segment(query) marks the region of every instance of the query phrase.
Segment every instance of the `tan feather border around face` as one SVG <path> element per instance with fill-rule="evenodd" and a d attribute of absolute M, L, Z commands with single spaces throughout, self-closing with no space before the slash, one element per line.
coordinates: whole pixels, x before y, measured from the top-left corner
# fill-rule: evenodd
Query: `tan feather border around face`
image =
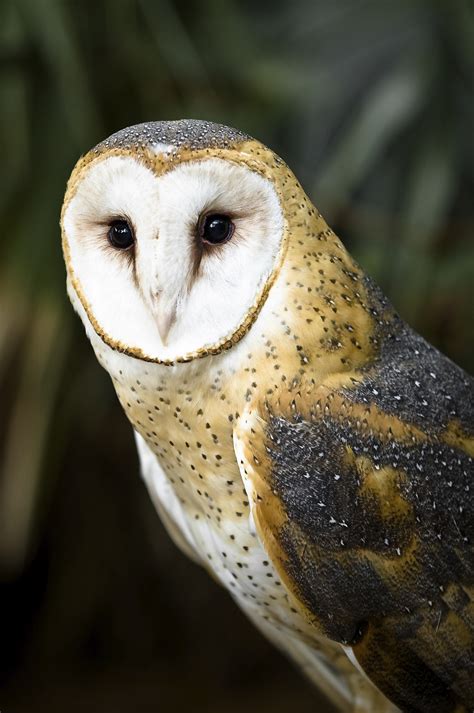
<path fill-rule="evenodd" d="M 216 354 L 229 349 L 242 339 L 256 320 L 281 269 L 287 249 L 289 232 L 284 197 L 275 177 L 280 173 L 288 174 L 289 170 L 285 163 L 271 151 L 258 142 L 253 140 L 235 144 L 232 148 L 220 149 L 213 148 L 194 150 L 183 148 L 163 159 L 162 154 L 155 154 L 147 148 L 105 150 L 97 153 L 93 150 L 78 161 L 69 179 L 61 212 L 61 228 L 63 253 L 67 271 L 72 286 L 94 330 L 104 343 L 114 350 L 144 361 L 171 366 Z M 162 359 L 147 354 L 140 348 L 129 347 L 111 337 L 101 326 L 95 318 L 84 294 L 81 284 L 72 267 L 69 246 L 64 226 L 64 214 L 75 193 L 83 172 L 89 165 L 114 155 L 130 157 L 143 163 L 158 176 L 172 170 L 179 164 L 212 158 L 220 158 L 238 165 L 245 165 L 271 182 L 278 196 L 283 216 L 283 233 L 279 252 L 271 273 L 257 295 L 253 304 L 235 330 L 219 341 L 173 359 Z M 236 154 L 237 149 L 239 153 L 237 161 Z"/>

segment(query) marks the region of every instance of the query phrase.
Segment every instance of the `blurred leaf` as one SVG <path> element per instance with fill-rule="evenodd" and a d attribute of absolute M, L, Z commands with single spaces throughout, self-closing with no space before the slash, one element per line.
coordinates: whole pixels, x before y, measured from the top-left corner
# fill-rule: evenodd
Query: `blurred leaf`
<path fill-rule="evenodd" d="M 389 144 L 399 138 L 401 132 L 414 117 L 423 103 L 430 77 L 424 70 L 418 59 L 412 66 L 398 68 L 390 75 L 381 79 L 377 86 L 371 90 L 363 106 L 356 117 L 350 122 L 347 132 L 339 141 L 337 148 L 327 163 L 321 169 L 321 175 L 315 190 L 323 199 L 330 200 L 331 196 L 337 196 L 338 201 L 347 201 L 349 196 L 374 166 Z"/>
<path fill-rule="evenodd" d="M 32 319 L 28 319 L 29 337 L 21 344 L 21 376 L 6 435 L 6 446 L 3 455 L 0 506 L 0 561 L 4 569 L 15 571 L 24 563 L 32 535 L 33 519 L 41 482 L 41 469 L 54 406 L 68 342 L 63 310 L 56 304 L 44 300 L 36 304 L 36 310 L 29 312 Z"/>
<path fill-rule="evenodd" d="M 100 126 L 100 118 L 95 106 L 83 60 L 79 52 L 67 8 L 60 0 L 18 0 L 21 16 L 33 41 L 37 44 L 49 69 L 51 79 L 58 84 L 62 108 L 72 134 L 79 150 L 90 138 Z"/>

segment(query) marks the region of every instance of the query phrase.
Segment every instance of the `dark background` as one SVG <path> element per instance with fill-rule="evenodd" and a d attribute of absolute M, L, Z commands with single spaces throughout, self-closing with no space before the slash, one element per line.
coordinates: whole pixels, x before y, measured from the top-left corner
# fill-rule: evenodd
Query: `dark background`
<path fill-rule="evenodd" d="M 288 161 L 313 200 L 368 272 L 377 279 L 408 322 L 465 368 L 474 371 L 473 108 L 474 28 L 472 2 L 424 0 L 333 0 L 253 2 L 226 0 L 101 0 L 67 1 L 0 0 L 1 261 L 0 266 L 0 708 L 3 713 L 206 711 L 320 713 L 331 710 L 279 654 L 258 635 L 215 583 L 175 549 L 162 528 L 140 480 L 132 435 L 105 372 L 101 370 L 65 295 L 58 218 L 66 180 L 77 158 L 105 136 L 124 126 L 152 119 L 203 118 L 237 126 L 271 146 Z"/>

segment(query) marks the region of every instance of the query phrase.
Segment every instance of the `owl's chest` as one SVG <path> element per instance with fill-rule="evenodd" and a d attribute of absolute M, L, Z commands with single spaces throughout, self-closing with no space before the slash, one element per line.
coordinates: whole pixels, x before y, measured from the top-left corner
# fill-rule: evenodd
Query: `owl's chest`
<path fill-rule="evenodd" d="M 306 626 L 290 602 L 288 594 L 254 530 L 248 498 L 240 475 L 233 444 L 233 421 L 240 416 L 225 392 L 214 394 L 192 391 L 183 384 L 174 389 L 162 384 L 153 385 L 141 379 L 132 384 L 115 383 L 119 398 L 131 422 L 156 458 L 157 466 L 152 475 L 155 495 L 203 563 L 252 617 L 260 617 L 278 627 L 282 626 L 298 632 Z"/>
<path fill-rule="evenodd" d="M 174 525 L 182 529 L 182 533 L 202 563 L 229 591 L 240 607 L 244 609 L 258 625 L 288 630 L 298 633 L 304 630 L 310 636 L 309 629 L 289 600 L 289 596 L 268 556 L 262 546 L 254 528 L 246 494 L 241 485 L 239 469 L 223 463 L 218 476 L 223 477 L 230 488 L 225 492 L 220 489 L 197 484 L 197 499 L 181 481 L 187 475 L 182 466 L 176 466 L 174 474 L 170 466 L 165 470 L 166 460 L 157 458 L 162 468 L 155 470 L 154 478 L 163 479 L 169 484 L 173 478 L 172 489 L 160 488 L 162 507 L 169 513 L 174 513 Z M 200 470 L 204 480 L 210 472 L 210 465 Z"/>

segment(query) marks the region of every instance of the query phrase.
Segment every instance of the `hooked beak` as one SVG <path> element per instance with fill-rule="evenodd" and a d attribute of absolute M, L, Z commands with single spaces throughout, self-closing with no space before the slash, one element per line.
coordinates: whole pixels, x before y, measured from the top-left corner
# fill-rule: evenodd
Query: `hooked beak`
<path fill-rule="evenodd" d="M 155 309 L 155 316 L 157 325 L 161 340 L 164 346 L 167 346 L 169 333 L 176 319 L 176 304 L 166 304 L 160 300 Z"/>

